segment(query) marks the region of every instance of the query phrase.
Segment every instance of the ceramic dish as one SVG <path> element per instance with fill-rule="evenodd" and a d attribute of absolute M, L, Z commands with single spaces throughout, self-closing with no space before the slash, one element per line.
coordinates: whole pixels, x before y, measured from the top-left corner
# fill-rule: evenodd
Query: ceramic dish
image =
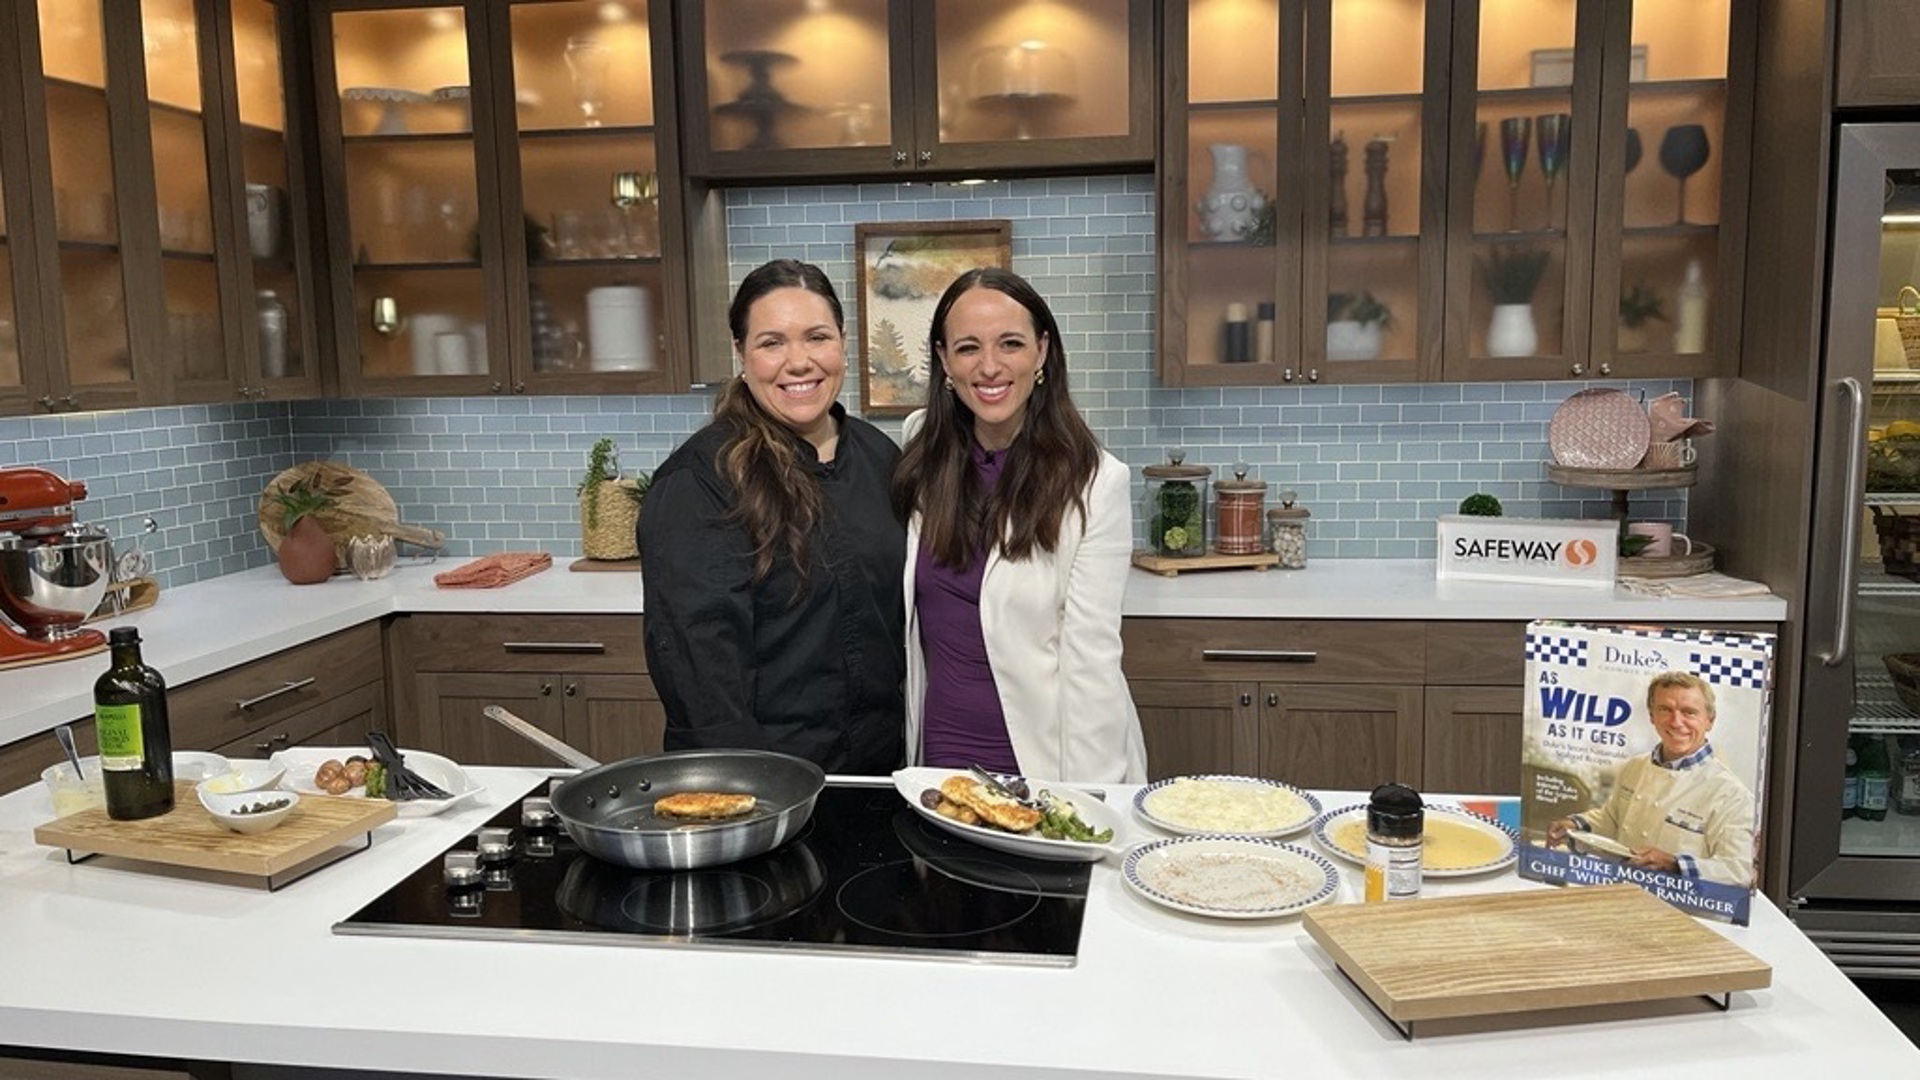
<path fill-rule="evenodd" d="M 277 827 L 289 817 L 300 801 L 300 794 L 286 791 L 258 791 L 222 794 L 208 791 L 204 782 L 196 788 L 200 802 L 214 821 L 231 830 L 245 834 L 263 833 Z"/>
<path fill-rule="evenodd" d="M 1423 864 L 1422 878 L 1447 878 L 1487 873 L 1505 868 L 1517 861 L 1517 839 L 1507 827 L 1492 819 L 1461 808 L 1430 804 L 1426 809 L 1427 854 L 1430 860 L 1441 844 L 1463 851 L 1479 845 L 1484 853 L 1443 867 Z M 1323 849 L 1341 859 L 1356 864 L 1365 863 L 1366 804 L 1356 804 L 1327 812 L 1314 821 L 1311 835 Z"/>
<path fill-rule="evenodd" d="M 1339 871 L 1329 859 L 1304 848 L 1271 840 L 1231 836 L 1192 836 L 1148 842 L 1129 851 L 1122 866 L 1124 879 L 1135 892 L 1154 903 L 1186 913 L 1225 919 L 1261 919 L 1291 915 L 1332 899 L 1339 890 Z"/>
<path fill-rule="evenodd" d="M 1632 469 L 1645 457 L 1651 438 L 1651 423 L 1648 415 L 1633 396 L 1622 390 L 1596 388 L 1581 391 L 1564 400 L 1550 420 L 1548 432 L 1549 445 L 1556 462 L 1564 467 L 1621 470 Z"/>
<path fill-rule="evenodd" d="M 1113 829 L 1114 840 L 1106 844 L 1047 839 L 1037 834 L 1016 834 L 977 825 L 967 825 L 941 815 L 921 802 L 922 793 L 929 789 L 937 790 L 950 776 L 967 774 L 961 770 L 911 766 L 893 773 L 894 785 L 901 796 L 920 816 L 945 831 L 994 850 L 1043 860 L 1091 862 L 1124 850 L 1124 823 L 1120 813 L 1086 790 L 1051 782 L 1029 781 L 1034 788 L 1049 790 L 1073 803 L 1081 819 L 1096 831 Z"/>
<path fill-rule="evenodd" d="M 420 776 L 453 794 L 452 798 L 444 800 L 405 800 L 394 803 L 399 817 L 416 817 L 437 815 L 470 799 L 485 789 L 451 760 L 429 752 L 402 748 L 401 753 L 407 766 Z M 329 795 L 312 782 L 318 767 L 329 760 L 343 761 L 355 754 L 371 759 L 372 753 L 365 747 L 296 747 L 273 754 L 270 765 L 286 770 L 280 786 L 284 789 L 312 795 Z M 360 788 L 352 788 L 341 797 L 365 798 L 367 793 Z"/>
<path fill-rule="evenodd" d="M 232 794 L 273 789 L 285 775 L 284 769 L 265 764 L 242 765 L 226 773 L 208 778 L 200 783 L 201 790 L 216 794 Z"/>
<path fill-rule="evenodd" d="M 1166 831 L 1186 835 L 1228 835 L 1276 838 L 1297 834 L 1309 826 L 1322 809 L 1317 799 L 1303 790 L 1278 780 L 1228 775 L 1202 774 L 1169 778 L 1147 785 L 1136 792 L 1133 802 L 1135 812 L 1146 822 Z M 1175 801 L 1188 801 L 1187 791 L 1204 792 L 1204 800 L 1212 805 L 1181 807 Z"/>
<path fill-rule="evenodd" d="M 1609 836 L 1575 830 L 1568 833 L 1568 842 L 1571 849 L 1581 854 L 1606 856 L 1625 860 L 1632 857 L 1633 851 L 1629 846 Z"/>

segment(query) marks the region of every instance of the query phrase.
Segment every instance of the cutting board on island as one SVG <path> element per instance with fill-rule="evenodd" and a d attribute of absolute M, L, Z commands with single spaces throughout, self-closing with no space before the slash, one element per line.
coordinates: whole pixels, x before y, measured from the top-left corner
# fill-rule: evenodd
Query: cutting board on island
<path fill-rule="evenodd" d="M 357 849 L 334 853 L 336 849 L 396 817 L 396 807 L 389 800 L 305 795 L 280 826 L 259 834 L 241 834 L 218 824 L 199 802 L 193 782 L 176 781 L 174 809 L 165 814 L 130 822 L 110 819 L 104 808 L 93 808 L 41 825 L 34 830 L 34 840 L 41 845 L 67 849 L 71 856 L 106 855 L 142 862 L 213 871 L 254 879 L 272 888 Z"/>
<path fill-rule="evenodd" d="M 1634 884 L 1545 889 L 1398 902 L 1320 907 L 1304 914 L 1304 927 L 1387 1018 L 1399 1023 L 1617 1004 L 1760 989 L 1771 985 L 1771 966 L 1701 923 Z"/>

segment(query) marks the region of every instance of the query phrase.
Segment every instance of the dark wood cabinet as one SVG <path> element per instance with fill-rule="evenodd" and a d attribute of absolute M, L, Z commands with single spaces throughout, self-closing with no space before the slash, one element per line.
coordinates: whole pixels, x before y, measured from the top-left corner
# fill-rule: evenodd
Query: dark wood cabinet
<path fill-rule="evenodd" d="M 1839 0 L 1836 104 L 1843 107 L 1899 106 L 1920 103 L 1920 7 L 1907 0 Z"/>

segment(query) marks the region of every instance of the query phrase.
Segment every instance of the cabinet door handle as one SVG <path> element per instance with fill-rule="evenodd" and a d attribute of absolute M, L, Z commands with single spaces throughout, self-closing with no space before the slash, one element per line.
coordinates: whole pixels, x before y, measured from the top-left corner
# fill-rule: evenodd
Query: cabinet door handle
<path fill-rule="evenodd" d="M 1818 654 L 1823 666 L 1834 667 L 1846 660 L 1851 649 L 1853 599 L 1856 586 L 1854 575 L 1859 549 L 1859 517 L 1857 503 L 1850 513 L 1843 513 L 1835 583 L 1839 587 L 1832 639 L 1827 649 Z M 1863 490 L 1862 465 L 1865 450 L 1867 414 L 1865 396 L 1861 383 L 1852 376 L 1838 379 L 1838 387 L 1849 408 L 1849 417 L 1846 429 L 1847 462 L 1842 490 L 1852 497 Z"/>
<path fill-rule="evenodd" d="M 543 682 L 540 686 L 539 693 L 542 696 L 550 696 L 552 691 L 552 683 Z"/>
<path fill-rule="evenodd" d="M 1269 693 L 1266 698 L 1266 705 L 1271 708 L 1279 706 L 1279 697 L 1277 693 Z"/>
<path fill-rule="evenodd" d="M 254 751 L 263 756 L 269 756 L 276 747 L 283 747 L 289 744 L 290 738 L 288 734 L 283 732 L 273 736 L 268 740 L 254 743 Z"/>
<path fill-rule="evenodd" d="M 919 163 L 923 165 L 931 163 L 933 156 L 933 152 L 927 148 L 919 151 L 918 157 Z"/>
<path fill-rule="evenodd" d="M 1283 369 L 1283 381 L 1290 383 L 1294 380 L 1294 372 L 1292 368 L 1288 367 Z"/>
<path fill-rule="evenodd" d="M 596 641 L 579 641 L 575 642 L 555 641 L 509 641 L 502 643 L 503 648 L 509 653 L 534 653 L 551 654 L 555 653 L 602 654 L 606 651 L 604 643 Z"/>
<path fill-rule="evenodd" d="M 1318 373 L 1317 369 L 1309 369 L 1307 375 L 1308 381 L 1312 383 L 1317 383 L 1318 379 Z"/>
<path fill-rule="evenodd" d="M 908 153 L 904 150 L 895 150 L 893 157 L 893 161 L 895 165 L 904 165 L 908 163 L 909 157 Z"/>
<path fill-rule="evenodd" d="M 1243 707 L 1251 706 L 1252 702 L 1252 694 L 1242 694 L 1239 699 L 1239 703 Z"/>
<path fill-rule="evenodd" d="M 56 405 L 56 401 L 50 396 L 44 396 L 38 400 L 38 404 L 49 412 L 55 411 Z"/>
<path fill-rule="evenodd" d="M 1610 363 L 1603 362 L 1599 365 L 1598 372 L 1602 377 L 1610 376 L 1612 372 Z"/>
<path fill-rule="evenodd" d="M 1579 377 L 1585 374 L 1585 365 L 1577 363 L 1570 367 L 1570 374 L 1575 377 Z"/>
<path fill-rule="evenodd" d="M 577 685 L 573 683 L 567 683 L 563 692 L 566 697 L 573 697 L 577 695 Z"/>
<path fill-rule="evenodd" d="M 308 677 L 297 681 L 286 682 L 278 688 L 254 697 L 236 701 L 236 709 L 245 711 L 261 703 L 282 695 L 302 689 L 315 683 L 317 677 Z"/>
<path fill-rule="evenodd" d="M 1233 649 L 1202 649 L 1202 659 L 1208 662 L 1266 662 L 1309 663 L 1317 661 L 1317 650 Z"/>
<path fill-rule="evenodd" d="M 526 391 L 526 384 L 522 381 L 516 381 L 513 385 L 513 393 L 518 394 L 524 394 Z"/>

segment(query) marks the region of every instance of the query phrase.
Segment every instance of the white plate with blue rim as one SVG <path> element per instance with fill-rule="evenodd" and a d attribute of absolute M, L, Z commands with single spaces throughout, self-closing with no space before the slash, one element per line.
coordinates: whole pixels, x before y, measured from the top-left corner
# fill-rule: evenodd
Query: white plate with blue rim
<path fill-rule="evenodd" d="M 1131 849 L 1122 863 L 1123 878 L 1131 889 L 1151 902 L 1185 913 L 1223 919 L 1266 919 L 1293 915 L 1333 899 L 1340 888 L 1340 872 L 1329 859 L 1304 847 L 1261 838 L 1218 835 L 1201 835 L 1151 841 Z"/>
<path fill-rule="evenodd" d="M 1133 803 L 1136 814 L 1149 823 L 1168 832 L 1185 835 L 1228 835 L 1275 839 L 1297 834 L 1308 828 L 1321 811 L 1321 805 L 1311 793 L 1278 780 L 1243 776 L 1203 774 L 1171 777 L 1144 786 L 1135 793 Z"/>
<path fill-rule="evenodd" d="M 1429 804 L 1425 808 L 1422 878 L 1447 878 L 1489 873 L 1513 865 L 1517 860 L 1518 845 L 1516 835 L 1502 823 L 1460 807 Z M 1329 854 L 1361 866 L 1366 860 L 1366 804 L 1356 804 L 1323 813 L 1312 825 L 1312 836 Z"/>
<path fill-rule="evenodd" d="M 1092 862 L 1121 851 L 1125 830 L 1121 814 L 1091 792 L 1055 782 L 1028 781 L 1032 788 L 1048 790 L 1072 804 L 1081 820 L 1096 832 L 1113 829 L 1113 840 L 1105 844 L 1046 838 L 1038 833 L 1018 834 L 981 825 L 969 825 L 944 816 L 926 805 L 922 797 L 929 789 L 937 793 L 944 781 L 955 775 L 970 775 L 967 771 L 927 767 L 908 767 L 891 774 L 898 794 L 925 820 L 954 835 L 995 850 L 1042 860 Z"/>

